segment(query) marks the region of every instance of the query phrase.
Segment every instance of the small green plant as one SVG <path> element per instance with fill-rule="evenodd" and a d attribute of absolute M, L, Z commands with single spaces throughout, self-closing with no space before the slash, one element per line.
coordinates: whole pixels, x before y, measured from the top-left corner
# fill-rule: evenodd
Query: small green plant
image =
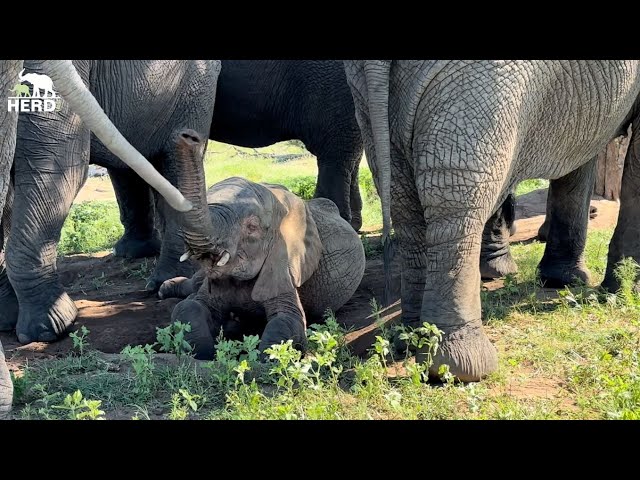
<path fill-rule="evenodd" d="M 155 367 L 153 360 L 153 356 L 155 352 L 152 345 L 148 345 L 142 346 L 127 346 L 122 350 L 121 355 L 131 363 L 135 376 L 134 386 L 133 390 L 136 398 L 144 401 L 151 397 L 152 391 L 154 384 L 154 379 L 153 375 Z"/>
<path fill-rule="evenodd" d="M 294 347 L 291 339 L 284 343 L 275 344 L 263 351 L 269 356 L 269 359 L 275 361 L 269 373 L 274 376 L 273 377 L 277 386 L 285 389 L 287 392 L 292 393 L 293 389 L 296 384 L 307 383 L 309 379 L 309 371 L 312 365 L 308 362 L 302 362 L 302 353 Z"/>
<path fill-rule="evenodd" d="M 73 420 L 104 420 L 105 411 L 99 410 L 102 402 L 99 400 L 88 400 L 84 398 L 80 390 L 76 390 L 73 394 L 67 395 L 64 400 L 62 405 L 53 405 L 52 409 L 62 410 L 67 412 L 67 418 Z"/>
<path fill-rule="evenodd" d="M 387 368 L 387 362 L 386 358 L 390 352 L 390 342 L 385 338 L 381 336 L 376 336 L 374 344 L 373 349 L 379 360 L 385 369 Z"/>
<path fill-rule="evenodd" d="M 146 281 L 155 267 L 155 259 L 151 260 L 145 257 L 137 267 L 128 269 L 127 278 L 134 278 L 142 281 Z"/>
<path fill-rule="evenodd" d="M 84 354 L 85 350 L 88 346 L 88 341 L 86 341 L 86 338 L 90 332 L 87 328 L 83 325 L 78 332 L 73 332 L 68 335 L 72 340 L 73 344 L 73 348 L 78 354 L 81 358 Z"/>
<path fill-rule="evenodd" d="M 99 290 L 104 287 L 107 286 L 113 286 L 114 282 L 110 280 L 105 276 L 104 272 L 102 272 L 100 277 L 98 277 L 91 279 L 91 282 L 95 290 Z"/>
<path fill-rule="evenodd" d="M 258 335 L 250 336 L 244 336 L 242 342 L 235 340 L 225 340 L 222 330 L 218 336 L 215 351 L 215 357 L 213 361 L 206 364 L 205 367 L 210 369 L 213 379 L 221 389 L 226 390 L 239 383 L 244 383 L 245 373 L 249 371 L 257 363 L 259 356 L 258 346 L 260 341 Z"/>
<path fill-rule="evenodd" d="M 185 339 L 185 334 L 191 332 L 191 325 L 179 322 L 175 322 L 164 328 L 157 328 L 157 342 L 162 352 L 174 353 L 178 356 L 188 355 L 192 352 L 193 348 Z"/>
<path fill-rule="evenodd" d="M 433 363 L 433 358 L 436 353 L 442 338 L 442 332 L 434 325 L 424 322 L 422 326 L 417 328 L 413 328 L 403 325 L 394 326 L 394 330 L 397 337 L 405 345 L 405 357 L 403 363 L 412 383 L 416 385 L 427 380 L 429 369 Z M 454 377 L 449 373 L 448 366 L 443 365 L 439 373 L 444 381 L 447 382 Z M 410 363 L 411 351 L 418 351 L 423 361 L 422 362 Z"/>
<path fill-rule="evenodd" d="M 178 393 L 173 393 L 171 402 L 172 408 L 168 418 L 171 420 L 185 420 L 189 415 L 189 410 L 195 413 L 204 403 L 204 399 L 199 395 L 191 394 L 187 389 L 179 389 Z"/>

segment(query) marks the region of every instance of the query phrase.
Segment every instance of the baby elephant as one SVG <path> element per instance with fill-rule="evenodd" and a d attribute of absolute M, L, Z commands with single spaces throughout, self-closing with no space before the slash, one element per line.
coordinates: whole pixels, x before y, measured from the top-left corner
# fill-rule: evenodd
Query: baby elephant
<path fill-rule="evenodd" d="M 205 192 L 203 166 L 205 141 L 189 129 L 177 134 L 176 146 L 184 180 L 178 189 L 194 204 L 194 209 L 183 216 L 182 227 L 186 251 L 181 259 L 194 258 L 201 268 L 191 279 L 180 277 L 165 281 L 158 292 L 160 298 L 176 297 L 187 298 L 175 306 L 171 320 L 191 324 L 192 329 L 186 340 L 193 346 L 196 359 L 211 359 L 214 353 L 214 341 L 222 327 L 225 333 L 237 319 L 243 328 L 264 329 L 259 347 L 261 351 L 274 344 L 291 339 L 298 349 L 306 346 L 306 320 L 320 320 L 326 309 L 337 310 L 351 297 L 361 282 L 365 267 L 365 254 L 360 238 L 350 225 L 341 216 L 333 201 L 319 198 L 305 202 L 282 186 L 263 183 L 255 183 L 235 176 L 218 183 Z"/>

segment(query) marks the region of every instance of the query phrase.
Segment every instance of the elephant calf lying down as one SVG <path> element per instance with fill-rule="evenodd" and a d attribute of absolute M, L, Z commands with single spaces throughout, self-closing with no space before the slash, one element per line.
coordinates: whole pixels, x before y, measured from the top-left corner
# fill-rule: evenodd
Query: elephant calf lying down
<path fill-rule="evenodd" d="M 205 142 L 193 131 L 186 130 L 178 134 L 176 141 L 181 167 L 190 181 L 179 187 L 187 199 L 193 202 L 195 208 L 183 216 L 183 233 L 187 250 L 182 259 L 193 257 L 200 264 L 200 270 L 190 279 L 180 277 L 165 281 L 159 291 L 160 298 L 176 297 L 187 298 L 175 306 L 171 320 L 191 324 L 192 329 L 187 340 L 193 345 L 196 358 L 205 359 L 213 357 L 215 339 L 221 330 L 233 329 L 231 321 L 239 320 L 244 328 L 265 325 L 259 349 L 263 350 L 274 344 L 291 339 L 298 348 L 304 349 L 306 344 L 306 319 L 320 320 L 326 309 L 336 310 L 349 300 L 361 282 L 365 267 L 365 254 L 360 238 L 347 221 L 342 218 L 336 205 L 331 200 L 319 198 L 305 202 L 280 185 L 254 183 L 239 177 L 233 177 L 217 183 L 205 192 L 202 160 Z"/>

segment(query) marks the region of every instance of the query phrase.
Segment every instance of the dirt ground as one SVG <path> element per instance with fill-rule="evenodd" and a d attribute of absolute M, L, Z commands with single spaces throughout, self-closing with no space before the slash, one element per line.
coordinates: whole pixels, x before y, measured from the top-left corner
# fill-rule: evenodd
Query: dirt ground
<path fill-rule="evenodd" d="M 59 259 L 58 264 L 62 282 L 78 307 L 79 313 L 75 328 L 85 325 L 90 331 L 88 341 L 92 347 L 106 353 L 118 353 L 127 345 L 154 343 L 156 336 L 156 328 L 168 325 L 172 310 L 178 299 L 159 300 L 155 295 L 145 291 L 145 278 L 153 268 L 153 259 L 129 260 L 114 257 L 109 251 L 97 254 L 68 256 Z M 370 347 L 377 332 L 370 303 L 372 296 L 380 299 L 383 289 L 383 270 L 382 261 L 379 257 L 368 260 L 364 278 L 353 298 L 337 314 L 338 320 L 353 331 L 347 336 L 355 353 L 362 354 Z M 17 341 L 14 333 L 2 333 L 0 337 L 6 351 L 10 368 L 17 373 L 29 359 L 40 359 L 66 355 L 73 345 L 69 337 L 51 344 L 37 343 L 21 346 Z M 546 190 L 539 190 L 518 198 L 516 232 L 511 242 L 524 242 L 533 239 L 544 219 Z M 617 219 L 618 203 L 595 199 L 591 203 L 598 208 L 598 216 L 590 222 L 590 229 L 613 228 Z M 94 178 L 89 181 L 78 198 L 91 199 L 114 199 L 109 179 Z M 397 301 L 381 313 L 382 321 L 393 322 L 399 320 L 400 307 Z M 502 280 L 484 283 L 490 289 L 501 288 Z M 399 275 L 399 265 L 395 264 L 395 274 Z M 377 238 L 370 242 L 375 245 Z M 395 298 L 400 298 L 397 290 Z"/>

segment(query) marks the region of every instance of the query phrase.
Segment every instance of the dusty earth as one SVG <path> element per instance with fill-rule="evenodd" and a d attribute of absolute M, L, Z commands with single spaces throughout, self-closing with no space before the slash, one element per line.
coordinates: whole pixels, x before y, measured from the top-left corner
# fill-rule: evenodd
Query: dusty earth
<path fill-rule="evenodd" d="M 178 299 L 159 300 L 154 294 L 145 291 L 145 278 L 152 271 L 154 259 L 128 260 L 114 257 L 109 251 L 91 255 L 76 255 L 59 258 L 58 265 L 62 282 L 78 307 L 79 313 L 74 329 L 85 326 L 90 330 L 88 341 L 92 347 L 106 353 L 118 353 L 127 345 L 155 343 L 156 328 L 168 325 L 171 312 Z M 368 260 L 364 279 L 353 298 L 337 313 L 338 320 L 353 331 L 347 336 L 356 354 L 364 354 L 371 345 L 378 331 L 372 314 L 371 297 L 381 298 L 383 287 L 383 270 L 382 261 L 379 255 Z M 21 346 L 17 341 L 14 333 L 1 333 L 0 337 L 6 352 L 10 368 L 17 374 L 28 360 L 48 358 L 66 355 L 72 347 L 72 341 L 68 337 L 51 344 L 37 343 Z M 512 242 L 527 242 L 535 238 L 539 227 L 543 223 L 546 199 L 546 190 L 539 190 L 519 197 L 517 211 L 517 232 L 512 238 Z M 613 228 L 617 219 L 618 203 L 595 198 L 591 203 L 598 208 L 598 216 L 590 222 L 590 229 Z M 113 199 L 111 184 L 107 178 L 90 178 L 78 198 L 82 200 L 93 199 Z M 381 319 L 387 322 L 399 321 L 400 306 L 397 300 L 382 312 Z M 502 279 L 484 283 L 491 290 L 502 287 Z M 375 237 L 370 240 L 372 246 L 379 245 L 379 239 Z M 525 387 L 514 385 L 514 394 Z M 396 274 L 400 273 L 397 263 L 394 268 Z M 548 386 L 533 385 L 538 389 Z M 525 394 L 535 393 L 524 389 Z M 399 298 L 399 290 L 394 297 Z"/>

